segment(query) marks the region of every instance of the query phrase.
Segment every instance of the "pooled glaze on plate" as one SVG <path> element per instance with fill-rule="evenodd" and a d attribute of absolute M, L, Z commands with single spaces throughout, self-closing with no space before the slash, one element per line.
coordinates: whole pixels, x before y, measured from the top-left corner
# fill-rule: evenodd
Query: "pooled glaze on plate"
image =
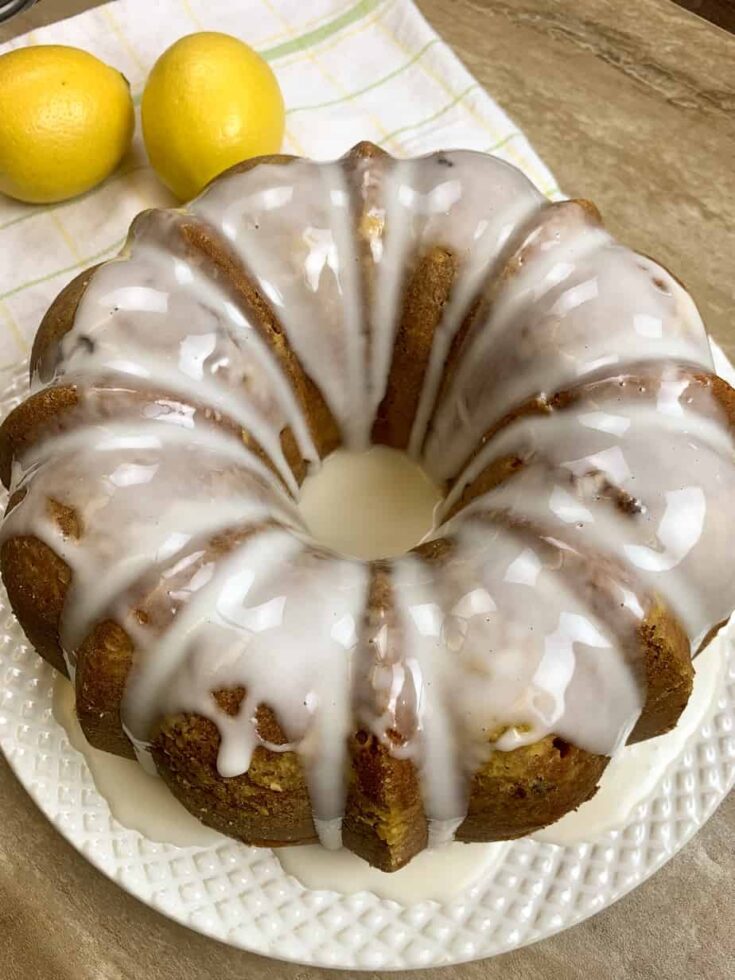
<path fill-rule="evenodd" d="M 713 710 L 723 665 L 722 642 L 719 638 L 695 661 L 696 675 L 692 696 L 674 732 L 622 749 L 607 767 L 596 795 L 576 811 L 534 835 L 535 840 L 567 846 L 596 840 L 604 833 L 624 827 L 636 807 L 648 797 Z M 343 849 L 336 853 L 315 845 L 278 849 L 275 853 L 284 870 L 310 889 L 327 890 L 349 895 L 364 891 L 408 905 L 431 900 L 445 903 L 481 878 L 487 877 L 501 860 L 508 844 L 451 844 L 424 853 L 399 872 L 389 874 L 370 867 L 367 862 Z M 202 825 L 168 791 L 163 781 L 144 772 L 139 765 L 93 748 L 85 738 L 74 713 L 74 687 L 59 675 L 54 684 L 54 715 L 75 748 L 84 755 L 99 792 L 120 824 L 142 834 L 146 839 L 186 847 L 209 847 L 226 839 Z M 360 464 L 359 474 L 370 476 Z M 351 461 L 343 459 L 342 467 L 349 467 Z"/>

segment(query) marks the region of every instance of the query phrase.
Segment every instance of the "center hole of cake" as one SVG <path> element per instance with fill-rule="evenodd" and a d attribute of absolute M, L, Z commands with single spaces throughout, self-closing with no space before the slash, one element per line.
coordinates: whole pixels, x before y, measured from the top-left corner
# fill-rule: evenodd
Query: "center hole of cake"
<path fill-rule="evenodd" d="M 418 543 L 432 529 L 434 510 L 441 497 L 437 488 L 417 464 L 402 452 L 383 447 L 374 447 L 365 452 L 335 451 L 323 463 L 319 471 L 305 480 L 299 504 L 300 511 L 312 535 L 319 543 L 345 555 L 365 559 L 371 559 L 401 555 Z"/>

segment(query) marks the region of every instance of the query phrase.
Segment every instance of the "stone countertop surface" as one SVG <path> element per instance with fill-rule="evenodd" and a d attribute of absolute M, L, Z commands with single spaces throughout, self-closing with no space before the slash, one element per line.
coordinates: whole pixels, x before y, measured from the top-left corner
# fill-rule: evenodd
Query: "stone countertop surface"
<path fill-rule="evenodd" d="M 735 351 L 735 37 L 663 0 L 418 0 L 423 13 L 478 78 L 525 131 L 566 192 L 595 200 L 613 231 L 631 245 L 660 259 L 689 286 L 712 332 L 732 358 Z M 284 964 L 234 950 L 185 929 L 141 905 L 85 862 L 45 820 L 0 757 L 0 972 L 6 980 L 238 980 L 329 980 L 333 971 Z M 694 840 L 658 874 L 614 906 L 573 929 L 525 949 L 474 964 L 390 976 L 431 980 L 587 980 L 717 980 L 731 977 L 735 953 L 735 798 L 733 794 Z M 0 40 L 94 5 L 90 0 L 45 0 L 37 7 L 0 28 Z"/>

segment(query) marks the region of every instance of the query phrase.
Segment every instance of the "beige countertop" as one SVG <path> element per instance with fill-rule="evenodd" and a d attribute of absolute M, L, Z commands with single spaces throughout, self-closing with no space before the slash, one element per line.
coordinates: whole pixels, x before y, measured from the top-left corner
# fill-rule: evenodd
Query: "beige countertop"
<path fill-rule="evenodd" d="M 567 193 L 595 200 L 612 229 L 630 244 L 661 259 L 690 287 L 713 334 L 732 356 L 735 351 L 735 37 L 662 0 L 418 0 L 421 10 L 503 107 L 522 126 Z M 237 980 L 316 980 L 337 975 L 328 971 L 277 963 L 231 949 L 178 926 L 145 907 L 98 873 L 57 834 L 28 798 L 0 756 L 0 974 L 8 980 Z M 426 980 L 515 980 L 656 980 L 717 980 L 732 976 L 735 949 L 735 796 L 731 796 L 694 840 L 657 875 L 613 907 L 562 935 L 491 961 L 415 974 Z M 93 5 L 89 0 L 44 0 L 35 10 L 0 28 L 0 39 Z"/>

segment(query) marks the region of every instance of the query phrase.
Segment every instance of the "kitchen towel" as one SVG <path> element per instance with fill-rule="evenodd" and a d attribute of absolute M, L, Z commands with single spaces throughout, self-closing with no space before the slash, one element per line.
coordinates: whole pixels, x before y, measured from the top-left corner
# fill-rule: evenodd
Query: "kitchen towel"
<path fill-rule="evenodd" d="M 338 157 L 361 139 L 373 140 L 395 156 L 415 155 L 442 148 L 468 148 L 493 153 L 518 166 L 547 196 L 561 197 L 552 176 L 522 134 L 427 23 L 409 0 L 150 0 L 118 0 L 33 32 L 0 46 L 0 53 L 30 44 L 64 44 L 82 47 L 123 72 L 130 82 L 137 110 L 147 75 L 159 55 L 180 36 L 203 30 L 223 31 L 241 38 L 263 55 L 277 75 L 288 108 L 284 152 L 324 159 Z M 27 206 L 0 195 L 0 370 L 10 370 L 26 360 L 38 323 L 55 296 L 79 271 L 114 255 L 122 246 L 130 220 L 143 208 L 176 204 L 148 165 L 138 123 L 134 145 L 115 175 L 82 198 L 50 206 Z"/>

